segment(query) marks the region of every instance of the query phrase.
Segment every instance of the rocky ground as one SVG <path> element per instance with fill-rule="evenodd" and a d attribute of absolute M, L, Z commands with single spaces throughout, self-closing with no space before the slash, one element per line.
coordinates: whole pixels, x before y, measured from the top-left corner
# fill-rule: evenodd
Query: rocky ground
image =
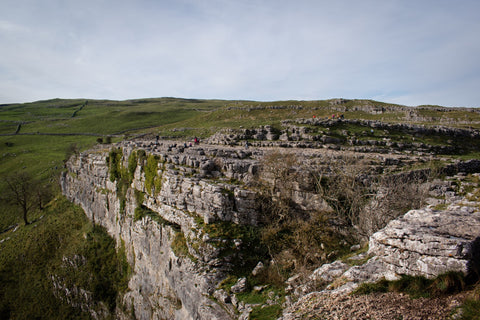
<path fill-rule="evenodd" d="M 301 307 L 284 314 L 283 320 L 304 319 L 336 319 L 341 320 L 345 319 L 356 320 L 392 320 L 396 319 L 409 320 L 422 320 L 433 319 L 437 320 L 446 319 L 456 319 L 459 313 L 458 308 L 468 293 L 463 293 L 444 297 L 434 298 L 423 298 L 413 299 L 406 294 L 396 293 L 377 293 L 366 295 L 340 295 L 334 296 L 318 292 L 314 292 L 301 299 L 302 301 Z"/>
<path fill-rule="evenodd" d="M 459 248 L 468 247 L 468 242 L 476 239 L 480 225 L 478 210 L 479 201 L 474 195 L 478 194 L 478 184 L 466 197 L 455 196 L 449 200 L 450 204 L 445 210 L 431 210 L 434 205 L 420 210 L 412 210 L 404 216 L 393 221 L 385 228 L 371 237 L 370 251 L 379 255 L 362 266 L 352 268 L 340 277 L 345 280 L 376 282 L 385 270 L 395 271 L 404 274 L 431 276 L 445 272 L 442 268 L 453 268 L 458 261 L 459 271 L 467 272 L 461 268 L 462 257 Z M 293 291 L 300 293 L 301 298 L 285 310 L 281 320 L 306 319 L 370 319 L 374 320 L 407 319 L 460 319 L 461 313 L 460 307 L 470 292 L 464 292 L 453 295 L 431 298 L 421 298 L 413 299 L 409 295 L 395 292 L 364 295 L 351 294 L 355 284 L 347 283 L 338 289 L 311 292 L 301 297 L 302 286 Z M 342 273 L 348 266 L 338 261 L 316 270 L 309 279 L 330 281 Z M 388 253 L 382 249 L 377 251 L 375 241 L 391 231 L 402 223 L 401 232 L 397 233 L 403 239 L 392 246 L 398 249 Z M 421 264 L 426 255 L 427 251 L 435 257 L 436 263 Z M 389 241 L 397 237 L 393 236 L 386 241 L 380 240 L 377 244 L 389 246 Z M 459 190 L 474 186 L 464 180 Z M 442 261 L 442 253 L 433 253 L 434 248 L 446 252 Z M 430 236 L 435 239 L 432 243 L 426 244 Z M 447 242 L 453 239 L 458 242 L 451 245 Z M 457 181 L 463 180 L 463 176 L 456 176 Z M 456 236 L 456 232 L 463 232 L 461 237 Z M 423 265 L 423 268 L 415 269 L 417 265 Z M 422 230 L 421 237 L 415 237 Z M 424 230 L 421 226 L 426 226 L 428 230 Z M 457 255 L 458 260 L 451 260 Z"/>

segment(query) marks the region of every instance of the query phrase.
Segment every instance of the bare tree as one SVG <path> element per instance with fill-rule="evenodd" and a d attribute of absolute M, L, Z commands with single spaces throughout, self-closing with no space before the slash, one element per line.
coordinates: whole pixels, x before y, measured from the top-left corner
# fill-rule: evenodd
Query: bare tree
<path fill-rule="evenodd" d="M 317 265 L 322 261 L 327 261 L 329 254 L 342 246 L 344 237 L 330 226 L 330 213 L 321 211 L 326 207 L 322 206 L 317 208 L 302 206 L 297 197 L 305 192 L 315 192 L 315 185 L 313 175 L 309 173 L 310 162 L 301 162 L 295 153 L 283 150 L 273 150 L 265 155 L 261 161 L 256 187 L 259 193 L 258 210 L 262 213 L 261 222 L 260 238 L 273 262 L 270 267 L 272 279 L 283 279 L 289 272 L 300 272 Z"/>
<path fill-rule="evenodd" d="M 22 212 L 22 216 L 25 223 L 27 226 L 29 223 L 28 218 L 28 214 L 38 203 L 38 192 L 37 183 L 30 174 L 23 172 L 17 173 L 7 176 L 5 179 L 7 186 L 7 192 L 6 197 L 7 201 L 20 208 Z"/>
<path fill-rule="evenodd" d="M 325 199 L 344 228 L 354 227 L 357 231 L 358 236 L 367 238 L 372 234 L 385 226 L 388 222 L 411 209 L 415 209 L 422 206 L 428 194 L 428 186 L 427 182 L 431 177 L 423 171 L 413 171 L 391 175 L 380 174 L 364 163 L 351 159 L 336 159 L 329 167 L 328 171 L 324 170 L 316 173 L 317 181 L 317 189 L 320 195 Z"/>
<path fill-rule="evenodd" d="M 373 178 L 375 186 L 375 192 L 374 196 L 370 198 L 368 204 L 362 208 L 356 221 L 357 228 L 363 235 L 367 237 L 386 226 L 388 222 L 394 219 L 412 209 L 417 209 L 421 207 L 425 204 L 425 200 L 428 196 L 429 186 L 428 180 L 432 178 L 420 172 L 413 171 L 408 174 L 399 174 L 388 176 L 379 177 L 379 176 Z"/>
<path fill-rule="evenodd" d="M 282 152 L 276 150 L 265 155 L 261 163 L 261 177 L 258 182 L 258 186 L 261 194 L 264 198 L 264 205 L 270 208 L 264 208 L 263 212 L 269 212 L 271 216 L 267 216 L 268 223 L 276 222 L 280 222 L 286 219 L 292 214 L 291 201 L 295 187 L 295 183 L 297 179 L 297 173 L 295 168 L 298 164 L 298 160 L 294 153 Z"/>
<path fill-rule="evenodd" d="M 358 161 L 348 158 L 330 159 L 330 165 L 326 168 L 315 175 L 317 179 L 317 191 L 333 210 L 338 221 L 346 227 L 351 227 L 355 225 L 358 216 L 373 195 L 373 191 L 370 184 L 366 179 L 370 173 L 370 168 Z"/>

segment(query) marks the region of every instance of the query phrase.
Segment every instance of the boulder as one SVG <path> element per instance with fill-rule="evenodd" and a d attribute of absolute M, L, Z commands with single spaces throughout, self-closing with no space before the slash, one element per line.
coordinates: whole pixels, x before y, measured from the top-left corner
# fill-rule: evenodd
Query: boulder
<path fill-rule="evenodd" d="M 231 291 L 234 293 L 238 293 L 245 292 L 247 288 L 247 280 L 244 276 L 243 278 L 238 279 L 237 283 L 231 287 Z"/>
<path fill-rule="evenodd" d="M 480 237 L 480 212 L 478 208 L 455 206 L 450 206 L 446 211 L 436 211 L 428 208 L 417 210 L 411 210 L 402 217 L 392 221 L 383 229 L 372 235 L 369 245 L 369 253 L 377 256 L 388 265 L 389 269 L 399 274 L 418 275 L 429 277 L 433 277 L 448 271 L 458 271 L 467 274 L 471 265 L 471 261 L 478 260 L 478 244 Z"/>

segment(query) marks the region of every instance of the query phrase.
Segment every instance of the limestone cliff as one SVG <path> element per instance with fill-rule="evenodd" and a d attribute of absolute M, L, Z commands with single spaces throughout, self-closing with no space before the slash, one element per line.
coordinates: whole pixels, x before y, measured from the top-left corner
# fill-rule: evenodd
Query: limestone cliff
<path fill-rule="evenodd" d="M 242 265 L 258 244 L 255 239 L 256 227 L 261 219 L 258 179 L 266 180 L 273 197 L 288 189 L 291 205 L 303 212 L 329 210 L 329 206 L 315 190 L 316 177 L 311 172 L 321 170 L 327 175 L 332 175 L 332 160 L 343 159 L 346 155 L 334 150 L 294 149 L 295 162 L 288 163 L 289 158 L 272 158 L 270 172 L 262 159 L 276 151 L 265 148 L 248 148 L 208 145 L 188 147 L 174 142 L 139 141 L 122 143 L 106 149 L 99 148 L 73 157 L 66 164 L 67 169 L 61 178 L 62 191 L 71 200 L 81 206 L 92 221 L 105 227 L 120 245 L 124 244 L 129 262 L 133 269 L 127 292 L 122 299 L 123 311 L 119 310 L 118 317 L 129 318 L 132 312 L 137 319 L 232 319 L 248 317 L 248 312 L 242 314 L 241 306 L 232 291 L 232 297 L 218 287 L 234 267 Z M 378 275 L 417 274 L 431 276 L 450 269 L 464 271 L 468 263 L 469 249 L 478 232 L 478 211 L 454 211 L 448 215 L 438 215 L 431 211 L 412 211 L 404 217 L 394 221 L 384 230 L 372 237 L 370 243 L 372 257 L 363 269 L 359 267 L 348 269 L 346 264 L 339 262 L 324 265 L 310 276 L 310 285 L 319 281 L 327 282 L 341 276 L 354 284 L 372 279 L 364 276 L 373 272 Z M 364 154 L 354 156 L 365 164 L 372 173 L 389 171 L 403 164 L 418 161 L 414 156 L 396 155 Z M 469 236 L 452 234 L 444 225 L 452 224 L 452 220 L 471 219 Z M 296 296 L 304 294 L 312 287 L 308 284 L 297 286 L 290 280 L 290 289 Z M 449 173 L 465 169 L 478 170 L 478 162 L 447 167 Z M 369 183 L 369 177 L 362 176 L 365 185 Z M 285 172 L 284 180 L 278 171 Z M 245 234 L 255 235 L 249 238 Z"/>
<path fill-rule="evenodd" d="M 146 191 L 145 182 L 145 173 L 141 164 L 135 169 L 131 183 L 126 191 L 120 189 L 118 180 L 111 181 L 108 162 L 109 152 L 105 150 L 82 154 L 71 159 L 67 165 L 69 171 L 62 176 L 62 190 L 69 199 L 81 205 L 91 220 L 106 227 L 109 233 L 125 245 L 129 261 L 133 268 L 133 273 L 129 285 L 129 290 L 123 298 L 123 302 L 127 310 L 134 309 L 136 319 L 228 319 L 231 315 L 210 297 L 223 274 L 225 268 L 219 261 L 220 249 L 208 242 L 202 240 L 202 221 L 227 220 L 255 222 L 255 213 L 252 193 L 239 187 L 196 178 L 189 178 L 185 172 L 180 175 L 174 164 L 182 162 L 182 168 L 195 168 L 201 171 L 208 163 L 196 157 L 171 158 L 160 152 L 155 154 L 161 159 L 162 164 L 155 169 L 158 177 L 161 177 L 161 190 Z M 159 216 L 152 215 L 136 216 L 134 211 L 143 206 Z M 125 167 L 133 149 L 125 146 L 121 150 Z M 175 252 L 171 247 L 187 245 L 188 251 L 183 253 Z M 139 192 L 143 197 L 143 202 L 138 204 Z"/>

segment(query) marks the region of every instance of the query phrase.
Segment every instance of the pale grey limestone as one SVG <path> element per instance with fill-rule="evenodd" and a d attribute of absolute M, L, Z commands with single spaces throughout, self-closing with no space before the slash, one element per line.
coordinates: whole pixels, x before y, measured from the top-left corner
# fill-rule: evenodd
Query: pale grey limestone
<path fill-rule="evenodd" d="M 226 319 L 235 318 L 233 311 L 236 306 L 241 318 L 247 318 L 252 306 L 245 306 L 216 287 L 225 278 L 227 265 L 219 256 L 220 250 L 212 244 L 213 239 L 202 230 L 202 224 L 225 221 L 241 224 L 255 225 L 261 220 L 257 208 L 257 193 L 247 186 L 256 180 L 264 150 L 252 148 L 245 150 L 216 146 L 181 148 L 146 142 L 126 142 L 121 144 L 125 168 L 130 153 L 141 148 L 160 157 L 158 175 L 162 177 L 161 189 L 152 193 L 145 189 L 145 174 L 142 169 L 143 163 L 138 163 L 133 180 L 126 194 L 125 208 L 122 212 L 116 182 L 110 181 L 106 159 L 109 150 L 90 151 L 71 158 L 61 179 L 62 191 L 69 199 L 82 206 L 89 219 L 105 227 L 118 243 L 124 242 L 128 260 L 133 269 L 128 291 L 122 299 L 126 310 L 134 309 L 137 319 Z M 341 278 L 340 285 L 325 287 L 331 294 L 344 294 L 352 291 L 360 282 L 375 281 L 381 278 L 394 279 L 401 274 L 423 275 L 429 277 L 451 270 L 467 272 L 474 242 L 480 235 L 480 215 L 478 205 L 452 195 L 448 200 L 456 203 L 442 212 L 429 209 L 413 210 L 393 221 L 370 238 L 369 260 L 364 265 L 349 267 L 345 262 L 335 262 L 317 269 L 308 281 L 326 284 Z M 328 209 L 325 201 L 312 191 L 312 183 L 308 178 L 308 171 L 297 167 L 298 177 L 304 177 L 294 183 L 293 200 L 304 211 Z M 311 151 L 301 149 L 296 154 L 307 168 L 318 168 L 321 164 L 320 156 Z M 147 207 L 165 220 L 164 224 L 153 221 L 149 215 L 135 222 L 134 213 L 139 204 Z M 180 256 L 172 250 L 172 243 L 180 231 L 185 237 L 189 256 Z M 289 291 L 304 295 L 315 286 L 297 287 L 301 277 L 292 277 L 289 281 Z M 478 160 L 452 165 L 451 172 L 477 170 L 479 166 Z M 390 157 L 378 160 L 379 165 L 384 166 L 386 162 L 398 163 L 410 160 Z M 145 193 L 143 203 L 136 203 L 135 191 Z M 234 244 L 239 251 L 242 247 L 241 239 L 235 239 Z M 443 193 L 449 192 L 447 186 Z"/>

